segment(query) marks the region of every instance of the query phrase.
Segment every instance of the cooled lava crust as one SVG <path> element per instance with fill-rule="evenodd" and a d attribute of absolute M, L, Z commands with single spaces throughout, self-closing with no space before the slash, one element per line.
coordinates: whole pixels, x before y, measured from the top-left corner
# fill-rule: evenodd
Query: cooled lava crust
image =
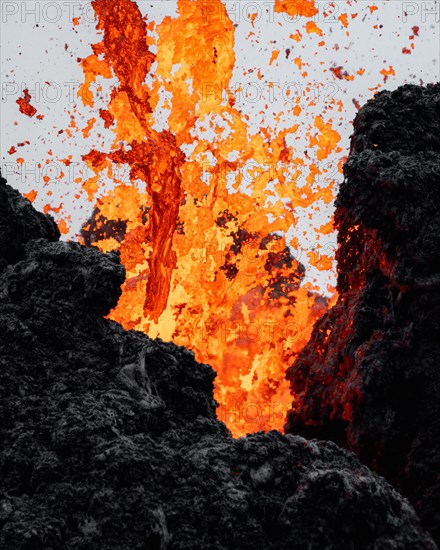
<path fill-rule="evenodd" d="M 385 91 L 378 94 L 359 111 L 355 119 L 349 158 L 344 168 L 344 178 L 336 202 L 335 224 L 338 231 L 338 302 L 315 326 L 311 339 L 287 374 L 293 391 L 298 397 L 287 421 L 286 432 L 331 440 L 355 452 L 363 462 L 385 477 L 413 503 L 424 524 L 440 543 L 440 158 L 440 84 L 424 86 L 406 85 L 392 92 Z"/>

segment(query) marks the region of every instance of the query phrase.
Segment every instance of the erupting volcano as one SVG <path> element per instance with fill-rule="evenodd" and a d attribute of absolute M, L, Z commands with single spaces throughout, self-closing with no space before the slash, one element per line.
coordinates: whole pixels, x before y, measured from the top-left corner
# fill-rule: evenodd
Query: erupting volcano
<path fill-rule="evenodd" d="M 367 70 L 314 61 L 328 80 L 326 86 L 313 84 L 312 59 L 327 47 L 322 25 L 335 20 L 347 40 L 359 13 L 330 4 L 322 11 L 314 0 L 275 1 L 272 7 L 279 28 L 301 22 L 288 36 L 290 46 L 282 53 L 275 37 L 270 42 L 267 67 L 256 69 L 238 62 L 236 24 L 222 0 L 178 0 L 176 14 L 155 22 L 135 0 L 92 0 L 91 7 L 100 41 L 92 45 L 87 55 L 77 59 L 84 77 L 69 112 L 69 125 L 57 131 L 71 145 L 84 138 L 88 152 L 80 154 L 84 163 L 74 180 L 75 200 L 86 194 L 92 214 L 78 235 L 81 242 L 105 252 L 118 250 L 127 273 L 120 300 L 108 316 L 126 327 L 193 349 L 198 361 L 209 363 L 216 370 L 215 396 L 220 406 L 217 413 L 236 437 L 259 430 L 282 429 L 294 395 L 285 374 L 308 341 L 314 324 L 338 299 L 333 285 L 335 242 L 331 207 L 345 158 L 337 125 L 345 106 L 335 83 L 362 77 Z M 53 191 L 43 191 L 50 178 L 45 174 L 43 187 L 24 194 L 31 200 L 46 193 L 45 213 L 55 213 L 61 233 L 69 233 L 69 214 L 64 205 L 51 205 Z M 267 76 L 282 57 L 291 62 L 292 79 L 284 86 Z M 252 29 L 245 38 L 256 49 L 259 39 L 257 24 L 261 7 L 242 7 Z M 33 117 L 37 111 L 27 87 L 16 101 L 21 113 Z M 243 99 L 250 105 L 263 89 L 267 102 L 252 117 L 243 106 Z M 61 181 L 76 161 L 72 154 L 62 160 Z M 378 77 L 384 82 L 396 72 L 391 65 L 382 68 Z M 81 16 L 73 19 L 75 32 L 81 32 Z M 253 74 L 255 82 L 240 81 L 241 71 L 246 78 Z M 413 27 L 411 50 L 420 29 Z M 46 164 L 51 164 L 54 154 L 51 149 Z M 368 15 L 378 9 L 368 5 Z M 13 145 L 8 154 L 19 154 Z M 274 100 L 277 92 L 284 101 Z M 341 49 L 336 42 L 331 51 Z"/>
<path fill-rule="evenodd" d="M 207 364 L 198 364 L 190 350 L 157 340 L 104 318 L 120 299 L 125 273 L 118 254 L 59 240 L 60 233 L 52 219 L 36 210 L 0 177 L 0 404 L 0 546 L 6 550 L 88 550 L 93 547 L 102 550 L 229 550 L 344 549 L 374 550 L 380 548 L 437 550 L 435 542 L 423 528 L 410 503 L 351 454 L 332 443 L 272 431 L 235 439 L 217 417 L 213 391 L 214 372 Z M 437 535 L 438 469 L 438 339 L 431 339 L 438 329 L 438 278 L 428 272 L 435 268 L 427 236 L 433 236 L 434 254 L 438 249 L 438 210 L 439 156 L 440 86 L 423 89 L 408 85 L 392 94 L 382 94 L 360 111 L 336 211 L 341 246 L 338 252 L 340 300 L 315 326 L 313 337 L 289 372 L 300 397 L 291 413 L 288 429 L 315 433 L 355 448 L 410 496 L 428 528 Z M 423 200 L 415 210 L 410 198 L 422 190 Z M 410 228 L 415 236 L 401 247 L 401 236 Z M 420 216 L 430 216 L 433 222 L 421 231 Z M 415 124 L 421 106 L 430 115 Z M 383 119 L 383 103 L 389 105 L 392 117 Z M 415 138 L 402 145 L 401 133 Z"/>
<path fill-rule="evenodd" d="M 135 0 L 92 0 L 91 5 L 99 41 L 76 60 L 83 74 L 67 128 L 56 129 L 67 143 L 86 140 L 75 198 L 87 195 L 89 209 L 81 221 L 80 242 L 59 240 L 70 231 L 63 207 L 46 204 L 40 213 L 32 204 L 50 181 L 21 195 L 0 178 L 0 546 L 6 550 L 287 550 L 376 550 L 382 548 L 436 550 L 439 539 L 440 400 L 439 348 L 440 276 L 440 84 L 407 85 L 375 95 L 356 115 L 349 154 L 346 158 L 334 114 L 345 106 L 330 93 L 326 107 L 319 111 L 316 90 L 307 88 L 308 121 L 299 123 L 304 104 L 287 89 L 283 110 L 267 105 L 252 118 L 237 99 L 247 86 L 237 83 L 236 26 L 222 0 L 177 0 L 177 13 L 154 22 Z M 298 45 L 308 33 L 322 49 L 325 43 L 315 0 L 274 1 L 272 16 L 299 17 L 303 22 L 288 38 Z M 46 113 L 28 86 L 14 100 L 14 108 L 38 126 Z M 292 47 L 281 50 L 274 37 L 266 71 L 281 57 L 289 58 L 306 81 L 311 63 Z M 337 231 L 337 287 L 310 276 L 333 271 L 333 251 L 322 243 Z M 352 81 L 366 71 L 334 63 L 325 69 L 333 80 Z M 305 218 L 309 220 L 316 243 L 304 254 Z M 335 18 L 348 38 L 353 11 Z M 259 12 L 249 12 L 251 30 L 246 38 L 259 42 L 255 24 Z M 404 55 L 411 55 L 420 28 L 414 25 Z M 396 73 L 391 63 L 379 71 L 384 83 Z M 273 93 L 274 84 L 258 69 L 255 77 Z M 26 138 L 9 148 L 9 156 L 32 143 Z M 67 170 L 75 161 L 71 154 L 61 160 Z M 73 18 L 74 27 L 81 30 L 81 18 Z"/>

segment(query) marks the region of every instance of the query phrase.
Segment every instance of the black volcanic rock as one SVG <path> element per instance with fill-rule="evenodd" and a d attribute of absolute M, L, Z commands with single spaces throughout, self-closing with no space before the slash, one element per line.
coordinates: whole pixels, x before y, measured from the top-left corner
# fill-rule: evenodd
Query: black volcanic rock
<path fill-rule="evenodd" d="M 124 328 L 103 317 L 117 302 L 124 273 L 116 254 L 104 254 L 74 243 L 54 242 L 52 232 L 41 238 L 42 217 L 25 202 L 29 226 L 20 245 L 20 258 L 8 259 L 0 281 L 0 549 L 6 550 L 255 550 L 436 549 L 432 539 L 420 527 L 418 518 L 408 502 L 350 453 L 330 442 L 308 441 L 300 437 L 271 431 L 234 440 L 223 423 L 216 420 L 213 393 L 214 371 L 207 365 L 196 363 L 193 352 Z M 2 212 L 12 212 L 16 195 L 2 194 Z M 2 220 L 11 228 L 13 220 Z"/>
<path fill-rule="evenodd" d="M 440 152 L 440 130 L 439 126 L 440 106 L 438 84 L 424 87 L 415 85 L 405 85 L 392 92 L 384 91 L 377 94 L 373 100 L 368 101 L 357 114 L 353 124 L 354 130 L 351 141 L 351 155 L 365 150 L 373 150 L 377 149 L 386 152 L 399 151 L 405 155 L 423 151 L 433 151 Z"/>
<path fill-rule="evenodd" d="M 50 241 L 56 241 L 60 238 L 60 233 L 57 226 L 51 217 L 35 211 L 30 202 L 19 193 L 7 184 L 6 180 L 0 175 L 0 275 L 8 263 L 14 263 L 23 257 L 23 245 L 33 239 L 44 238 Z"/>
<path fill-rule="evenodd" d="M 362 461 L 384 476 L 411 500 L 427 528 L 440 540 L 440 189 L 440 84 L 423 87 L 406 85 L 393 92 L 381 92 L 360 110 L 355 120 L 350 156 L 344 168 L 345 177 L 336 200 L 335 220 L 338 231 L 338 303 L 316 324 L 310 341 L 288 373 L 293 391 L 298 397 L 289 415 L 286 430 L 291 433 L 332 440 L 354 451 Z"/>

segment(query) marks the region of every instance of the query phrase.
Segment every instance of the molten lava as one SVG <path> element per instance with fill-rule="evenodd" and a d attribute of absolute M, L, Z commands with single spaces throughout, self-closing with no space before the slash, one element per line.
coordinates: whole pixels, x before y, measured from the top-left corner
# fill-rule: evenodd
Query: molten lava
<path fill-rule="evenodd" d="M 122 296 L 110 317 L 126 326 L 194 349 L 197 360 L 212 364 L 217 373 L 215 396 L 220 405 L 219 416 L 236 436 L 259 430 L 282 429 L 286 411 L 293 401 L 284 373 L 308 340 L 314 322 L 328 308 L 328 300 L 319 296 L 310 284 L 302 284 L 305 268 L 294 258 L 285 234 L 296 224 L 295 207 L 307 208 L 320 200 L 327 204 L 333 200 L 332 186 L 314 186 L 320 167 L 310 163 L 305 185 L 299 188 L 295 182 L 305 163 L 286 142 L 286 136 L 298 132 L 298 123 L 277 132 L 262 127 L 258 133 L 252 133 L 247 119 L 235 106 L 235 98 L 229 86 L 235 63 L 233 24 L 220 0 L 209 2 L 209 17 L 195 0 L 179 0 L 177 18 L 166 17 L 161 24 L 148 23 L 133 0 L 96 0 L 92 3 L 103 39 L 81 63 L 86 78 L 79 92 L 85 106 L 95 108 L 91 84 L 116 77 L 108 106 L 98 113 L 115 137 L 109 151 L 92 150 L 83 158 L 96 175 L 82 184 L 92 199 L 103 175 L 115 179 L 115 189 L 98 199 L 93 220 L 83 230 L 84 239 L 103 250 L 119 249 L 127 274 Z M 340 138 L 330 123 L 316 115 L 310 142 L 318 160 L 326 159 L 336 148 Z M 309 261 L 319 269 L 329 269 L 331 257 L 311 254 Z M 116 168 L 129 165 L 131 184 L 117 182 Z M 307 16 L 314 14 L 313 1 L 302 2 Z M 283 11 L 285 2 L 277 2 L 277 10 Z M 329 224 L 321 228 L 324 235 L 330 231 Z M 149 50 L 153 43 L 158 48 L 155 55 Z M 301 109 L 296 105 L 291 120 Z"/>
<path fill-rule="evenodd" d="M 220 405 L 219 414 L 236 436 L 262 429 L 282 428 L 286 411 L 292 400 L 284 370 L 308 341 L 313 323 L 327 309 L 327 301 L 301 284 L 305 268 L 292 256 L 284 235 L 295 222 L 294 207 L 306 207 L 320 199 L 328 203 L 333 199 L 331 187 L 317 189 L 312 186 L 319 167 L 311 166 L 307 184 L 298 190 L 294 178 L 286 176 L 285 164 L 301 166 L 303 162 L 286 143 L 285 136 L 298 130 L 297 124 L 274 135 L 262 127 L 259 133 L 251 136 L 247 122 L 234 105 L 234 98 L 227 86 L 235 64 L 233 25 L 220 1 L 210 3 L 211 18 L 202 13 L 197 1 L 179 0 L 179 17 L 165 19 L 156 29 L 158 37 L 156 56 L 149 49 L 151 24 L 147 24 L 133 0 L 94 0 L 93 5 L 104 40 L 93 46 L 93 54 L 81 61 L 86 80 L 80 91 L 85 105 L 94 106 L 90 85 L 99 78 L 117 78 L 108 107 L 99 113 L 116 138 L 109 152 L 93 150 L 83 158 L 97 175 L 84 183 L 92 195 L 101 173 L 112 173 L 115 165 L 129 165 L 131 181 L 138 185 L 119 184 L 97 203 L 100 220 L 115 220 L 125 226 L 118 240 L 111 236 L 92 239 L 101 250 L 119 248 L 127 273 L 122 297 L 110 316 L 128 328 L 134 328 L 193 349 L 198 360 L 210 363 L 217 370 L 216 398 Z M 326 158 L 339 142 L 339 135 L 318 116 L 314 122 L 320 133 L 309 144 L 318 147 L 318 159 Z M 158 131 L 155 116 L 159 104 L 168 110 L 168 129 Z M 248 172 L 252 183 L 243 186 L 242 175 L 250 160 L 255 164 Z M 315 263 L 327 270 L 329 262 L 320 256 Z M 149 72 L 155 61 L 154 76 Z"/>
<path fill-rule="evenodd" d="M 33 106 L 30 104 L 31 98 L 31 96 L 28 90 L 29 89 L 24 89 L 23 92 L 23 98 L 18 98 L 16 101 L 19 107 L 20 112 L 26 115 L 27 116 L 32 117 L 37 113 L 37 109 Z"/>

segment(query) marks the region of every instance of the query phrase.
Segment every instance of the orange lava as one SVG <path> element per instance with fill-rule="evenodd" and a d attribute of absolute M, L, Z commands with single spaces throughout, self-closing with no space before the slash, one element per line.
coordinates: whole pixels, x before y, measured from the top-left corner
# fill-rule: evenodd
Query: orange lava
<path fill-rule="evenodd" d="M 122 240 L 108 234 L 94 244 L 105 251 L 119 249 L 128 274 L 121 297 L 110 317 L 123 325 L 193 349 L 199 361 L 211 364 L 216 371 L 215 396 L 220 405 L 218 412 L 235 437 L 260 430 L 282 429 L 286 412 L 293 400 L 284 372 L 309 339 L 314 321 L 327 310 L 328 302 L 302 282 L 305 271 L 290 251 L 285 235 L 296 222 L 295 208 L 333 202 L 332 188 L 313 185 L 320 168 L 312 163 L 305 184 L 300 189 L 295 182 L 305 163 L 286 142 L 286 136 L 298 132 L 298 123 L 276 133 L 267 127 L 251 134 L 247 120 L 236 107 L 229 85 L 235 63 L 233 25 L 221 0 L 210 1 L 210 18 L 193 0 L 179 0 L 177 18 L 166 17 L 157 28 L 157 54 L 151 53 L 153 23 L 148 23 L 133 0 L 94 0 L 92 4 L 104 39 L 93 47 L 93 53 L 81 61 L 86 79 L 79 92 L 85 106 L 95 107 L 90 85 L 100 79 L 117 78 L 108 106 L 98 112 L 114 139 L 109 151 L 92 150 L 83 158 L 96 175 L 82 183 L 91 201 L 96 194 L 101 176 L 114 178 L 115 187 L 95 204 L 103 218 L 126 223 Z M 326 159 L 336 149 L 340 138 L 330 123 L 317 116 L 310 134 L 310 147 L 316 148 L 318 160 Z M 317 252 L 310 260 L 319 269 L 328 270 L 332 259 Z M 116 167 L 129 166 L 131 184 L 117 180 Z M 316 13 L 313 1 L 302 1 L 297 6 L 307 17 Z M 158 113 L 167 113 L 167 130 L 156 130 Z M 329 225 L 322 227 L 322 234 L 329 233 Z M 277 9 L 284 9 L 284 2 L 277 2 Z M 271 62 L 275 61 L 279 52 L 273 52 Z"/>
<path fill-rule="evenodd" d="M 319 11 L 315 4 L 315 0 L 275 0 L 275 8 L 274 8 L 276 12 L 283 12 L 293 17 L 299 16 L 310 17 L 316 15 Z"/>

